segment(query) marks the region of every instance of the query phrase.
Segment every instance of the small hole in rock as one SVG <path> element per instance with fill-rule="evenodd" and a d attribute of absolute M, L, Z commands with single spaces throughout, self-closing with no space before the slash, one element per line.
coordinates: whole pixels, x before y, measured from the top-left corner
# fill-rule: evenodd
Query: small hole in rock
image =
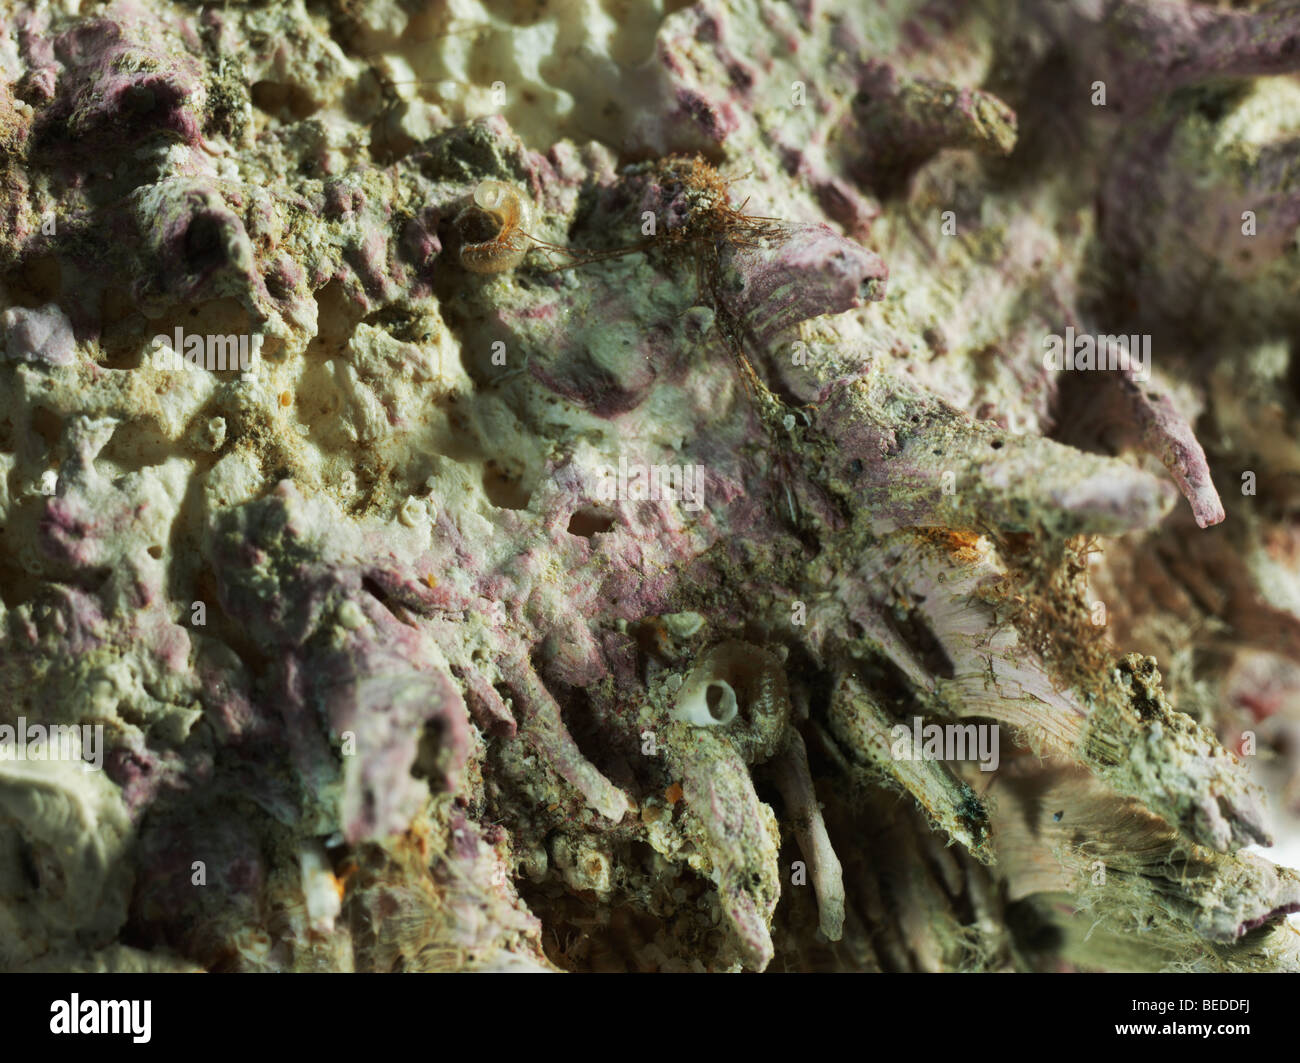
<path fill-rule="evenodd" d="M 583 509 L 577 511 L 572 515 L 567 529 L 570 534 L 586 538 L 590 538 L 597 534 L 608 532 L 614 523 L 613 518 L 596 510 Z"/>
<path fill-rule="evenodd" d="M 201 272 L 221 264 L 225 259 L 225 251 L 221 224 L 214 218 L 200 215 L 192 220 L 186 232 L 184 240 L 184 250 L 187 266 L 195 272 Z"/>
<path fill-rule="evenodd" d="M 484 466 L 483 477 L 483 485 L 484 491 L 492 505 L 503 509 L 522 510 L 528 506 L 531 492 L 523 481 L 524 468 L 506 464 L 493 459 L 488 459 Z"/>
<path fill-rule="evenodd" d="M 38 406 L 33 409 L 31 420 L 32 427 L 45 442 L 48 448 L 53 449 L 61 440 L 63 429 L 63 421 L 61 417 L 45 406 Z"/>

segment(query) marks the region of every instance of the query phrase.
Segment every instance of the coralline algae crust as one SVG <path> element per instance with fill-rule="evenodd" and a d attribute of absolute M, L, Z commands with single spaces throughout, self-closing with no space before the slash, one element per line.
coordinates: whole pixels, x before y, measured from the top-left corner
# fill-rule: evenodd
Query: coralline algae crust
<path fill-rule="evenodd" d="M 1263 13 L 1186 3 L 845 4 L 821 2 L 294 3 L 203 8 L 152 2 L 6 8 L 0 61 L 0 726 L 102 728 L 102 765 L 0 757 L 0 953 L 17 970 L 994 970 L 1076 968 L 1296 969 L 1300 874 L 1241 850 L 1274 834 L 1242 732 L 1287 760 L 1300 638 L 1289 514 L 1295 455 L 1293 68 Z M 1043 342 L 1068 333 L 1112 356 L 1119 336 L 1152 339 L 1151 365 L 1102 371 L 1048 367 Z M 923 725 L 998 741 L 995 760 L 903 754 Z M 1060 87 L 1091 82 L 1092 56 L 1106 57 L 1107 103 Z M 1056 926 L 1055 952 L 1024 927 Z"/>

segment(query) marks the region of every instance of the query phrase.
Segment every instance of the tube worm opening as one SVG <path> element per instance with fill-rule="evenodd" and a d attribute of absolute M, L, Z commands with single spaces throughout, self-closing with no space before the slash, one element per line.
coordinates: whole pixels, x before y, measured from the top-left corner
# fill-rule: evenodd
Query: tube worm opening
<path fill-rule="evenodd" d="M 733 687 L 723 678 L 694 675 L 683 685 L 674 714 L 679 719 L 697 726 L 725 726 L 734 720 L 739 710 L 739 704 Z"/>
<path fill-rule="evenodd" d="M 512 269 L 522 261 L 528 249 L 529 241 L 524 231 L 529 219 L 527 203 L 516 188 L 503 182 L 485 179 L 475 187 L 471 204 L 457 216 L 456 225 L 462 241 L 460 260 L 463 267 L 471 272 L 490 273 Z"/>
<path fill-rule="evenodd" d="M 734 691 L 726 681 L 717 680 L 708 684 L 705 695 L 705 701 L 708 712 L 714 722 L 718 724 L 727 724 L 736 716 L 738 709 L 737 702 Z"/>
<path fill-rule="evenodd" d="M 686 678 L 679 692 L 673 714 L 678 719 L 696 726 L 728 727 L 728 737 L 747 763 L 761 762 L 770 757 L 783 742 L 786 724 L 791 714 L 787 684 L 780 658 L 761 647 L 737 641 L 728 641 L 715 646 L 703 655 Z"/>

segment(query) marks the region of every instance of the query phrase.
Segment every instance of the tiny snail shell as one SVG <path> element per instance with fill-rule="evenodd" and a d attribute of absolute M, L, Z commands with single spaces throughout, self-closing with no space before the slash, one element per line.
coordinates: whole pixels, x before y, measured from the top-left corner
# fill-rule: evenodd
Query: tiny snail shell
<path fill-rule="evenodd" d="M 672 711 L 674 718 L 698 727 L 726 727 L 729 740 L 747 763 L 760 763 L 771 757 L 784 742 L 785 730 L 792 712 L 783 662 L 779 655 L 763 647 L 729 639 L 713 647 L 700 657 L 677 691 Z"/>
<path fill-rule="evenodd" d="M 512 269 L 522 261 L 529 247 L 529 238 L 524 230 L 529 223 L 528 205 L 516 188 L 502 181 L 484 180 L 477 185 L 473 194 L 473 202 L 457 216 L 456 225 L 462 239 L 459 257 L 462 266 L 471 272 L 492 273 Z"/>

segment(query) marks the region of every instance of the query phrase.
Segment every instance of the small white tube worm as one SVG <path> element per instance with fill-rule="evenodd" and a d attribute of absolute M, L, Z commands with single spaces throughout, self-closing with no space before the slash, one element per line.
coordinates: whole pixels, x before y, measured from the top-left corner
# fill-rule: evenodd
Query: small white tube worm
<path fill-rule="evenodd" d="M 838 941 L 842 937 L 845 914 L 845 891 L 841 864 L 834 850 L 817 800 L 804 742 L 797 730 L 791 727 L 789 738 L 783 750 L 772 762 L 774 779 L 786 804 L 789 818 L 792 822 L 800 849 L 810 865 L 812 881 L 818 904 L 820 929 L 829 941 Z"/>
<path fill-rule="evenodd" d="M 298 854 L 302 888 L 307 912 L 312 930 L 321 933 L 333 932 L 335 920 L 341 912 L 341 899 L 338 882 L 332 871 L 323 846 L 318 842 L 312 841 L 300 847 Z"/>

